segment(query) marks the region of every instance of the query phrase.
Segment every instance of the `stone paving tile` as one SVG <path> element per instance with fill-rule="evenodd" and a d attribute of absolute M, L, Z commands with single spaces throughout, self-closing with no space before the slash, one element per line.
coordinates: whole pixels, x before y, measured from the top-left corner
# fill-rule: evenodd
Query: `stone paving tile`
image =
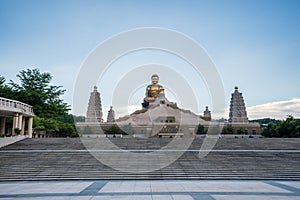
<path fill-rule="evenodd" d="M 109 182 L 99 191 L 100 193 L 121 192 L 133 193 L 136 192 L 149 192 L 150 186 L 151 184 L 151 192 L 237 192 L 235 191 L 242 192 L 266 192 L 287 193 L 291 193 L 290 191 L 258 181 L 249 181 L 245 182 L 231 181 L 201 181 L 197 182 L 189 181 L 150 181 L 150 185 L 148 185 L 148 182 L 138 181 L 129 181 L 131 182 L 123 181 L 116 181 L 114 182 Z"/>
<path fill-rule="evenodd" d="M 56 196 L 52 197 L 46 196 L 44 197 L 21 197 L 5 198 L 1 198 L 1 200 L 16 200 L 14 199 L 21 200 L 90 200 L 94 197 L 90 196 Z"/>
<path fill-rule="evenodd" d="M 212 197 L 216 200 L 300 200 L 300 196 L 284 196 L 266 195 L 212 195 Z"/>
<path fill-rule="evenodd" d="M 192 199 L 194 198 L 189 195 L 152 195 L 152 199 L 155 200 L 194 200 Z"/>
<path fill-rule="evenodd" d="M 78 193 L 84 189 L 91 184 L 93 183 L 91 182 L 81 182 L 76 181 L 72 182 L 35 182 L 11 183 L 6 184 L 4 183 L 0 183 L 0 195 L 17 194 L 32 194 L 63 193 Z"/>
<path fill-rule="evenodd" d="M 187 195 L 139 195 L 135 196 L 125 195 L 117 195 L 115 196 L 97 196 L 92 198 L 92 200 L 193 200 L 193 198 L 191 196 Z"/>
<path fill-rule="evenodd" d="M 186 195 L 138 195 L 134 196 L 126 195 L 113 195 L 108 196 L 68 196 L 42 197 L 28 197 L 6 198 L 0 199 L 3 200 L 11 200 L 15 199 L 24 200 L 193 200 L 192 196 Z"/>
<path fill-rule="evenodd" d="M 279 183 L 293 187 L 300 189 L 300 182 L 296 181 L 298 182 L 294 181 L 290 181 L 288 182 L 282 181 L 279 182 Z"/>
<path fill-rule="evenodd" d="M 184 181 L 168 180 L 152 181 L 148 180 L 142 181 L 104 181 L 97 180 L 93 181 L 62 181 L 14 182 L 0 182 L 0 199 L 44 200 L 62 200 L 66 199 L 93 200 L 140 200 L 203 200 L 248 200 L 252 199 L 259 200 L 300 200 L 300 196 L 299 181 L 234 181 L 230 180 L 224 181 L 219 180 L 209 181 L 200 180 L 192 181 Z"/>

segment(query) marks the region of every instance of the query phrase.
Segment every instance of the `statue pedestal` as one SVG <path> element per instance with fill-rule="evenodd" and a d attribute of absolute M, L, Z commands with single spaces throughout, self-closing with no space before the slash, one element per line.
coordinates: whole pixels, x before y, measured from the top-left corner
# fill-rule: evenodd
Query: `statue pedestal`
<path fill-rule="evenodd" d="M 146 102 L 146 101 L 142 103 L 143 109 L 146 110 L 154 106 L 161 105 L 159 104 L 164 104 L 168 105 L 173 104 L 165 97 L 164 93 L 160 93 L 159 95 L 154 102 Z"/>

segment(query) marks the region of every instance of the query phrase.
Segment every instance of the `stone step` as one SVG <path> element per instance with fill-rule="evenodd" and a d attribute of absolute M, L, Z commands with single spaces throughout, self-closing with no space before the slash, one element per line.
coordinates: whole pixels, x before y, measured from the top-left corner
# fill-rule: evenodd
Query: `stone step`
<path fill-rule="evenodd" d="M 273 151 L 262 152 L 238 151 L 210 152 L 204 159 L 198 159 L 198 152 L 184 152 L 180 158 L 170 165 L 161 169 L 147 173 L 138 173 L 134 170 L 130 173 L 115 170 L 101 163 L 85 150 L 84 146 L 78 138 L 45 138 L 41 139 L 26 139 L 0 149 L 0 171 L 0 181 L 19 180 L 45 180 L 102 179 L 137 179 L 141 180 L 146 179 L 274 179 L 281 180 L 285 179 L 294 180 L 300 180 L 300 151 L 288 152 Z M 231 149 L 240 150 L 272 149 L 275 150 L 300 150 L 300 139 L 257 139 L 253 140 L 244 138 L 245 139 L 220 139 L 214 149 L 225 150 Z M 112 138 L 111 141 L 116 144 L 122 145 L 129 149 L 161 148 L 172 140 L 165 138 L 135 139 L 137 138 L 128 139 Z M 190 149 L 200 149 L 204 138 L 197 138 L 192 144 Z M 138 160 L 143 164 L 151 163 L 151 160 Z M 48 152 L 43 150 L 55 150 Z"/>

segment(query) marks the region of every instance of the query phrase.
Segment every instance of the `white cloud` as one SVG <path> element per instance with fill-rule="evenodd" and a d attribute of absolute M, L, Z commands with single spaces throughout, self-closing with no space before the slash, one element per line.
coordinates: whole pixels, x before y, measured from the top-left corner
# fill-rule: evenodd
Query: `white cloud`
<path fill-rule="evenodd" d="M 294 99 L 283 101 L 277 101 L 258 105 L 247 107 L 246 108 L 248 114 L 248 118 L 251 119 L 269 118 L 282 119 L 286 118 L 287 115 L 291 115 L 295 117 L 300 118 L 300 98 L 294 98 Z M 114 109 L 116 113 L 116 118 L 118 118 L 132 113 L 137 110 L 139 110 L 142 108 L 141 105 L 131 105 L 127 107 L 114 107 Z M 228 119 L 229 113 L 229 109 L 227 106 L 224 113 L 212 113 L 212 118 L 217 119 L 223 118 Z"/>
<path fill-rule="evenodd" d="M 214 113 L 211 114 L 213 119 L 222 119 L 220 118 L 228 119 L 229 115 L 229 108 L 226 108 L 224 112 Z"/>
<path fill-rule="evenodd" d="M 280 101 L 272 102 L 264 104 L 252 106 L 247 108 L 248 115 L 249 119 L 265 118 L 269 117 L 270 118 L 282 119 L 286 118 L 287 115 L 292 115 L 295 117 L 300 117 L 300 98 L 297 98 L 293 99 L 284 101 Z"/>
<path fill-rule="evenodd" d="M 277 101 L 258 105 L 247 107 L 246 108 L 248 114 L 248 118 L 251 119 L 269 118 L 282 119 L 286 118 L 287 115 L 291 115 L 295 117 L 300 118 L 300 98 L 294 98 L 294 99 L 282 101 Z M 212 113 L 212 117 L 215 119 L 225 118 L 228 119 L 229 113 L 229 108 L 225 108 L 225 115 L 224 117 L 224 113 Z"/>
<path fill-rule="evenodd" d="M 114 106 L 113 109 L 115 111 L 116 119 L 121 118 L 119 117 L 124 117 L 125 115 L 129 115 L 133 113 L 133 112 L 137 110 L 141 110 L 142 109 L 142 105 L 131 105 L 127 106 Z M 108 110 L 111 108 L 106 107 L 104 108 L 103 109 L 103 115 L 104 115 L 103 117 L 106 121 Z"/>

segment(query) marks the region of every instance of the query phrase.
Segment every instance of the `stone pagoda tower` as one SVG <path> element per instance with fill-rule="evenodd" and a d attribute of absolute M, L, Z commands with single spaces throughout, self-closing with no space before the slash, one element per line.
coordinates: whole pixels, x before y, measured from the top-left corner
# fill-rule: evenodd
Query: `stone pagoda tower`
<path fill-rule="evenodd" d="M 115 113 L 112 106 L 111 106 L 109 111 L 108 112 L 107 121 L 108 123 L 112 123 L 115 122 Z"/>
<path fill-rule="evenodd" d="M 89 100 L 88 106 L 87 113 L 86 117 L 85 122 L 103 122 L 103 118 L 101 101 L 100 94 L 97 90 L 97 88 L 95 85 L 94 90 L 91 94 Z"/>
<path fill-rule="evenodd" d="M 248 123 L 248 121 L 246 109 L 244 101 L 242 94 L 238 91 L 238 87 L 236 85 L 234 93 L 232 93 L 232 95 L 230 103 L 229 121 L 229 122 L 234 123 Z"/>
<path fill-rule="evenodd" d="M 204 115 L 203 116 L 205 120 L 210 121 L 211 119 L 211 111 L 208 110 L 208 106 L 206 106 L 206 108 L 204 112 Z"/>

